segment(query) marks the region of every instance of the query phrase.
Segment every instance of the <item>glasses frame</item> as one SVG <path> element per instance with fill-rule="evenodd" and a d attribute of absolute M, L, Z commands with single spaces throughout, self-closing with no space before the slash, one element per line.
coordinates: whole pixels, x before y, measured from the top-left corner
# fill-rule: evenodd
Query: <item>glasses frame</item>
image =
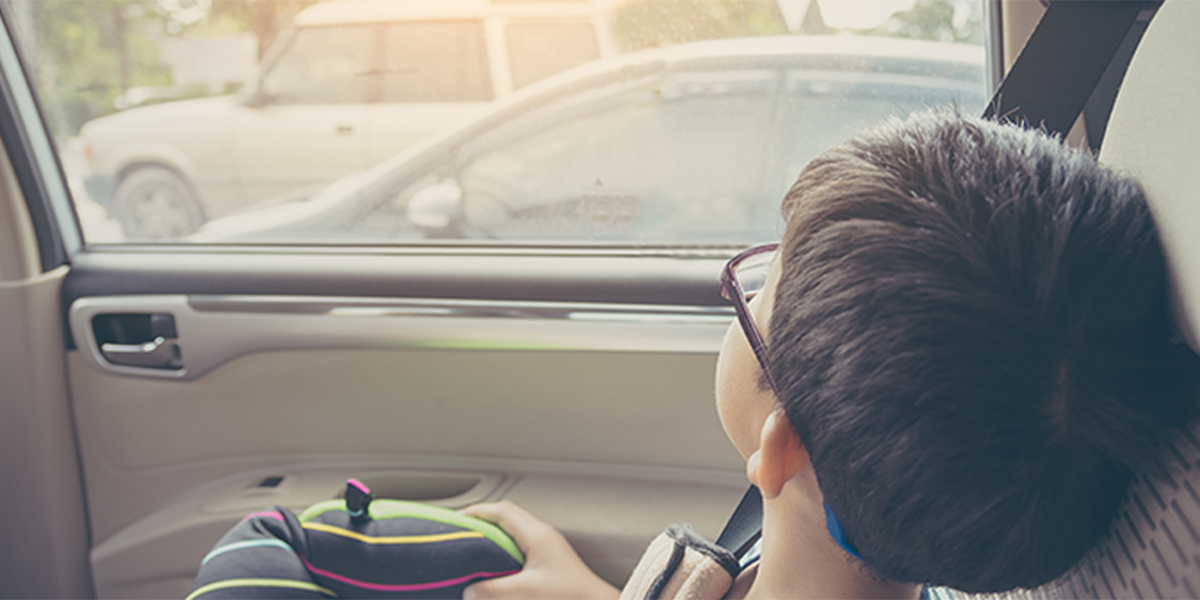
<path fill-rule="evenodd" d="M 737 254 L 727 262 L 720 277 L 721 287 L 721 295 L 733 304 L 740 325 L 759 363 L 767 382 L 776 398 L 779 398 L 778 387 L 771 373 L 764 339 L 752 316 L 745 293 L 737 280 L 736 273 L 738 266 L 751 257 L 777 250 L 780 243 L 768 243 L 749 248 Z M 835 542 L 845 551 L 859 560 L 863 560 L 855 548 L 847 539 L 840 522 L 830 507 L 826 503 L 824 507 L 827 531 Z"/>
<path fill-rule="evenodd" d="M 779 398 L 778 387 L 771 373 L 764 339 L 759 328 L 753 319 L 745 292 L 737 281 L 736 272 L 738 267 L 749 258 L 777 250 L 780 243 L 768 243 L 749 248 L 737 254 L 727 262 L 721 274 L 721 295 L 732 303 L 740 326 L 758 361 L 768 384 L 775 396 Z"/>

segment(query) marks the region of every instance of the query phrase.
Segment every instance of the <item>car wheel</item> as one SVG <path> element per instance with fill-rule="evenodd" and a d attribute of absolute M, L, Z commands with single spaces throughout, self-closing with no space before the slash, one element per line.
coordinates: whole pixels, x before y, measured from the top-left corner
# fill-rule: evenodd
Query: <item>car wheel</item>
<path fill-rule="evenodd" d="M 115 189 L 112 206 L 114 215 L 120 222 L 126 236 L 131 239 L 170 239 L 185 236 L 197 230 L 205 221 L 204 212 L 190 186 L 172 170 L 162 167 L 141 167 L 131 172 L 122 179 Z"/>

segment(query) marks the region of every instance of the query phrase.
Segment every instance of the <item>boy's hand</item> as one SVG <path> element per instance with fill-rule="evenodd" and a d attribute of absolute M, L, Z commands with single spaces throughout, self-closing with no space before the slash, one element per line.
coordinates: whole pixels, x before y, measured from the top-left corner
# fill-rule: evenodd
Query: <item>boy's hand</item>
<path fill-rule="evenodd" d="M 480 504 L 463 509 L 461 513 L 494 523 L 506 531 L 525 554 L 526 560 L 523 570 L 514 575 L 477 582 L 465 588 L 463 597 L 468 600 L 500 598 L 603 599 L 616 599 L 620 592 L 590 570 L 559 531 L 512 503 L 505 502 Z"/>

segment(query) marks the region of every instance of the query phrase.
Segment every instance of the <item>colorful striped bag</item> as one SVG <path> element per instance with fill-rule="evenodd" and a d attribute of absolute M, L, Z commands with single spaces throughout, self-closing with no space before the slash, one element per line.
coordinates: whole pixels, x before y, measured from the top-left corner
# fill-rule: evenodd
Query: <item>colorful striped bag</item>
<path fill-rule="evenodd" d="M 464 587 L 475 581 L 519 572 L 525 557 L 513 541 L 495 525 L 448 509 L 414 502 L 382 499 L 372 501 L 370 490 L 353 478 L 348 481 L 346 500 L 331 500 L 311 506 L 298 516 L 279 506 L 250 514 L 229 531 L 203 560 L 193 591 L 186 599 L 245 598 L 461 598 Z"/>

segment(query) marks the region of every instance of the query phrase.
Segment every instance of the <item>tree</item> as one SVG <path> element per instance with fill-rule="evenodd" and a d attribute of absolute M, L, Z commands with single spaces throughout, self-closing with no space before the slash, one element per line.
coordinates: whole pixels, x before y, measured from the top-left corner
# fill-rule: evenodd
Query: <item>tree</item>
<path fill-rule="evenodd" d="M 31 68 L 50 125 L 56 136 L 68 137 L 76 134 L 84 122 L 114 111 L 115 97 L 136 86 L 171 86 L 171 71 L 160 62 L 158 42 L 164 38 L 232 34 L 252 31 L 258 36 L 261 54 L 267 46 L 290 22 L 295 13 L 319 0 L 11 0 L 23 53 Z M 182 91 L 180 97 L 188 96 L 190 92 Z"/>
<path fill-rule="evenodd" d="M 617 9 L 613 22 L 613 33 L 622 49 L 626 51 L 697 40 L 720 38 L 788 34 L 788 29 L 775 0 L 629 0 Z"/>
<path fill-rule="evenodd" d="M 260 58 L 283 31 L 289 27 L 295 14 L 321 0 L 215 0 L 212 5 L 211 14 L 206 20 L 187 30 L 194 32 L 204 30 L 232 33 L 250 30 L 255 34 L 259 42 L 259 54 Z"/>
<path fill-rule="evenodd" d="M 918 0 L 910 10 L 896 12 L 881 26 L 860 33 L 948 42 L 983 44 L 984 40 L 982 6 L 978 0 Z"/>
<path fill-rule="evenodd" d="M 60 136 L 73 134 L 83 122 L 113 110 L 112 100 L 129 87 L 136 85 L 164 85 L 170 83 L 170 72 L 158 62 L 158 51 L 152 40 L 158 17 L 153 3 L 148 0 L 107 0 L 103 1 L 43 0 L 32 2 L 27 1 L 18 13 L 24 17 L 18 28 L 18 37 L 30 66 L 52 130 Z"/>

